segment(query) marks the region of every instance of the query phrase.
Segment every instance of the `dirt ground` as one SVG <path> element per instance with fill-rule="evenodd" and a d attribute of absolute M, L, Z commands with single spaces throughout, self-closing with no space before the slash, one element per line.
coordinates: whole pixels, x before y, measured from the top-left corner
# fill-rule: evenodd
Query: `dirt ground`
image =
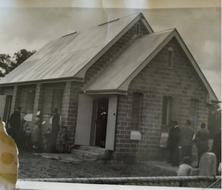
<path fill-rule="evenodd" d="M 172 176 L 176 175 L 176 168 L 169 167 L 166 163 L 151 162 L 141 163 L 129 163 L 118 161 L 108 160 L 84 161 L 80 161 L 69 163 L 62 162 L 60 161 L 47 158 L 42 158 L 44 157 L 34 155 L 31 153 L 24 152 L 20 152 L 19 157 L 19 174 L 18 179 L 39 178 L 74 178 L 78 177 L 82 178 L 89 177 L 131 177 L 160 176 Z"/>

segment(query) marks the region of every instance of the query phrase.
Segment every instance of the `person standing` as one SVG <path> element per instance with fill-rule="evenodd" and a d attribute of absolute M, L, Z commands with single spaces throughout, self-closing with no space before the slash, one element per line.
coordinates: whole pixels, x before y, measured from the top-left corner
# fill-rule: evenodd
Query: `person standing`
<path fill-rule="evenodd" d="M 39 123 L 40 119 L 40 112 L 39 110 L 36 114 L 35 123 L 35 125 L 31 135 L 31 140 L 33 147 L 34 150 L 36 150 L 40 148 L 39 145 L 39 127 L 40 121 Z"/>
<path fill-rule="evenodd" d="M 219 132 L 217 133 L 219 134 L 216 134 L 213 140 L 212 152 L 214 152 L 216 156 L 217 160 L 217 167 L 218 169 L 220 162 L 221 164 L 221 128 Z M 218 171 L 217 174 L 219 174 Z"/>
<path fill-rule="evenodd" d="M 21 117 L 20 112 L 22 108 L 19 105 L 15 111 L 14 111 L 10 117 L 9 122 L 11 130 L 10 128 L 9 132 L 10 130 L 10 134 L 9 134 L 15 141 L 18 147 L 20 147 L 20 137 L 22 129 L 20 128 L 22 128 L 21 123 Z"/>
<path fill-rule="evenodd" d="M 192 142 L 194 134 L 194 130 L 192 129 L 190 120 L 187 120 L 185 127 L 182 129 L 181 136 L 181 142 L 182 152 L 182 156 L 183 158 L 187 156 L 188 157 L 191 159 L 192 159 Z"/>
<path fill-rule="evenodd" d="M 58 109 L 56 108 L 54 108 L 53 111 L 52 123 L 51 136 L 51 140 L 52 152 L 56 152 L 57 137 L 58 135 L 60 123 L 60 114 L 58 113 Z"/>
<path fill-rule="evenodd" d="M 169 150 L 169 162 L 172 163 L 172 166 L 179 166 L 179 147 L 178 147 L 180 139 L 180 135 L 181 131 L 179 127 L 178 128 L 178 123 L 179 122 L 175 121 L 174 120 L 173 125 L 170 129 L 167 143 L 167 146 Z"/>
<path fill-rule="evenodd" d="M 209 136 L 209 132 L 206 128 L 206 124 L 205 123 L 201 123 L 201 129 L 197 132 L 196 137 L 196 143 L 198 154 L 198 162 L 197 167 L 199 167 L 200 160 L 202 155 L 207 151 L 208 151 L 209 147 L 208 144 Z"/>

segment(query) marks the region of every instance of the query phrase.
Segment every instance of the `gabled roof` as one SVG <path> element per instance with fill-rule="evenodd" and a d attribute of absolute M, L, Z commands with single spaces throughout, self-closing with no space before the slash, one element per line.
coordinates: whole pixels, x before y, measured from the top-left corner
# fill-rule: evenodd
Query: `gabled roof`
<path fill-rule="evenodd" d="M 116 92 L 123 93 L 128 91 L 129 84 L 135 77 L 154 57 L 173 37 L 175 37 L 190 61 L 207 90 L 208 94 L 207 102 L 211 103 L 218 100 L 215 94 L 202 72 L 198 65 L 179 34 L 176 29 L 173 29 L 147 35 L 137 39 L 133 44 L 129 47 L 116 59 L 90 84 L 84 89 L 85 93 L 111 93 Z"/>
<path fill-rule="evenodd" d="M 150 35 L 146 35 L 139 38 L 129 47 L 121 54 L 94 80 L 92 82 L 86 89 L 85 91 L 89 92 L 90 91 L 113 91 L 117 90 L 122 91 L 127 91 L 129 87 L 125 88 L 121 86 L 142 64 L 163 41 L 171 34 L 172 30 L 169 30 L 164 32 L 156 33 Z"/>
<path fill-rule="evenodd" d="M 113 20 L 108 22 L 89 29 L 78 32 L 75 32 L 51 41 L 43 47 L 32 56 L 10 73 L 0 81 L 0 84 L 10 84 L 28 82 L 32 82 L 48 80 L 73 78 L 79 79 L 83 79 L 88 68 L 98 59 L 99 55 L 101 55 L 114 43 L 130 28 L 141 18 L 149 33 L 154 32 L 145 19 L 142 14 L 137 14 L 126 17 L 119 19 Z"/>
<path fill-rule="evenodd" d="M 107 23 L 101 24 L 88 30 L 72 33 L 57 39 L 53 40 L 47 44 L 36 53 L 1 80 L 0 81 L 0 85 L 8 85 L 24 83 L 34 83 L 38 81 L 65 80 L 70 79 L 72 80 L 83 81 L 86 72 L 93 64 L 137 22 L 141 19 L 149 34 L 137 39 L 115 60 L 85 89 L 85 93 L 127 92 L 129 84 L 133 79 L 172 38 L 175 37 L 190 61 L 207 90 L 208 94 L 207 102 L 211 103 L 218 100 L 215 94 L 192 55 L 179 34 L 176 29 L 153 33 L 152 29 L 142 14 L 142 13 L 114 20 Z"/>

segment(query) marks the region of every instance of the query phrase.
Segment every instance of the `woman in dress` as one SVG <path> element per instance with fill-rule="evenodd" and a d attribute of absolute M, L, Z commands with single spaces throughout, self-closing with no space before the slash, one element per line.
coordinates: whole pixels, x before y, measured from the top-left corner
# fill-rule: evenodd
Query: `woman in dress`
<path fill-rule="evenodd" d="M 37 112 L 36 116 L 36 120 L 34 128 L 31 135 L 31 140 L 33 147 L 33 149 L 38 149 L 39 147 L 39 142 L 38 144 L 39 140 L 39 124 L 40 116 L 40 112 L 41 111 Z"/>

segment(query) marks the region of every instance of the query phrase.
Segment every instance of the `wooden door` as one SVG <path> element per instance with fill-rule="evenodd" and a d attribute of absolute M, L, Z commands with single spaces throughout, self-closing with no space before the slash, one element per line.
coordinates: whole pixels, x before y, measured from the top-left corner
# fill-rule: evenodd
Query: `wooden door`
<path fill-rule="evenodd" d="M 109 99 L 108 113 L 107 128 L 106 139 L 106 143 L 105 148 L 109 150 L 114 150 L 115 140 L 116 121 L 117 109 L 118 97 L 116 96 L 111 96 Z"/>
<path fill-rule="evenodd" d="M 80 94 L 79 97 L 78 108 L 77 117 L 77 121 L 75 137 L 75 144 L 80 145 L 89 145 L 90 143 L 90 137 L 91 127 L 92 115 L 93 101 L 93 97 L 82 94 Z"/>

